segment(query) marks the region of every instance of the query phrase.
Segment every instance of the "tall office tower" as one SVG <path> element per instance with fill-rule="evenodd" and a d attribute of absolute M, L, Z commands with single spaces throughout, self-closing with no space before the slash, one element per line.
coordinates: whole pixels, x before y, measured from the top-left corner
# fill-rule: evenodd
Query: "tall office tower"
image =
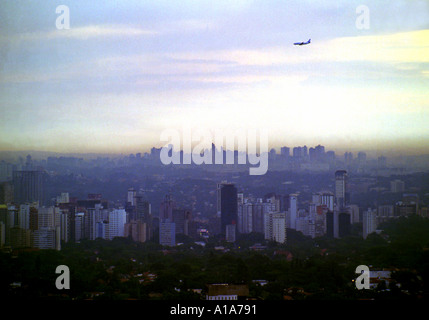
<path fill-rule="evenodd" d="M 238 219 L 237 224 L 238 232 L 241 233 L 249 233 L 253 231 L 253 204 L 251 203 L 242 203 L 244 204 L 239 204 L 238 209 Z"/>
<path fill-rule="evenodd" d="M 341 211 L 344 208 L 348 205 L 348 200 L 349 194 L 348 196 L 347 179 L 347 171 L 343 170 L 337 170 L 335 173 L 335 203 L 337 207 L 337 209 Z"/>
<path fill-rule="evenodd" d="M 100 220 L 96 218 L 99 216 L 99 209 L 100 207 L 97 208 L 88 208 L 85 214 L 85 219 L 84 228 L 85 238 L 92 240 L 96 240 L 96 223 Z"/>
<path fill-rule="evenodd" d="M 189 235 L 189 228 L 191 223 L 192 217 L 191 211 L 183 209 L 175 208 L 177 209 L 173 209 L 172 218 L 172 222 L 176 223 L 175 224 L 176 230 L 176 234 L 182 234 Z"/>
<path fill-rule="evenodd" d="M 109 239 L 109 231 L 108 233 L 109 223 L 106 221 L 100 221 L 96 223 L 96 238 Z"/>
<path fill-rule="evenodd" d="M 38 228 L 53 228 L 54 226 L 54 207 L 39 207 L 38 210 Z"/>
<path fill-rule="evenodd" d="M 280 212 L 287 212 L 289 210 L 290 204 L 290 198 L 288 194 L 280 197 Z"/>
<path fill-rule="evenodd" d="M 175 203 L 172 199 L 171 195 L 166 195 L 164 200 L 160 205 L 159 217 L 160 221 L 163 220 L 169 219 L 171 222 L 173 219 L 173 210 L 175 207 Z"/>
<path fill-rule="evenodd" d="M 82 239 L 85 238 L 84 233 L 84 215 L 86 215 L 82 212 L 80 212 L 75 214 L 75 236 L 74 238 L 76 242 L 78 242 Z"/>
<path fill-rule="evenodd" d="M 290 228 L 292 229 L 296 229 L 296 225 L 297 213 L 298 209 L 297 208 L 298 195 L 296 194 L 290 194 L 289 197 L 290 201 L 289 214 L 289 218 Z"/>
<path fill-rule="evenodd" d="M 60 204 L 59 208 L 60 212 L 60 222 L 62 234 L 62 239 L 66 242 L 75 242 L 75 234 L 76 236 L 75 227 L 75 217 L 77 210 L 76 206 L 71 203 L 67 203 L 69 204 Z"/>
<path fill-rule="evenodd" d="M 226 230 L 225 234 L 226 234 L 225 238 L 227 242 L 232 242 L 232 243 L 236 241 L 236 235 L 237 225 L 235 224 L 231 224 L 226 226 Z"/>
<path fill-rule="evenodd" d="M 227 181 L 222 181 L 222 182 L 217 184 L 216 193 L 217 199 L 216 208 L 216 212 L 219 218 L 220 216 L 221 218 L 221 190 L 223 186 L 224 185 L 228 184 Z"/>
<path fill-rule="evenodd" d="M 168 246 L 175 246 L 175 234 L 176 236 L 175 227 L 175 223 L 170 221 L 169 219 L 164 219 L 166 220 L 160 220 L 159 229 L 159 242 L 161 245 Z"/>
<path fill-rule="evenodd" d="M 124 237 L 124 226 L 126 222 L 126 211 L 123 209 L 114 209 L 113 211 L 109 212 L 109 225 L 108 229 L 109 233 L 109 240 L 111 240 L 115 237 Z"/>
<path fill-rule="evenodd" d="M 266 207 L 261 203 L 256 203 L 252 204 L 252 231 L 255 232 L 263 233 L 264 231 L 264 216 L 266 209 Z"/>
<path fill-rule="evenodd" d="M 29 171 L 13 171 L 14 202 L 19 204 L 24 203 L 39 202 L 39 204 L 44 204 L 44 172 L 39 170 L 31 170 Z"/>
<path fill-rule="evenodd" d="M 151 210 L 151 204 L 146 200 L 145 200 L 143 195 L 139 194 L 135 197 L 136 201 L 136 220 L 144 223 L 146 228 L 146 238 L 151 240 L 152 236 L 152 230 L 153 220 Z"/>
<path fill-rule="evenodd" d="M 128 203 L 132 206 L 136 206 L 135 200 L 137 193 L 135 189 L 133 188 L 129 188 L 128 190 L 127 199 L 127 203 Z"/>
<path fill-rule="evenodd" d="M 238 205 L 244 204 L 244 196 L 243 192 L 238 192 L 237 195 L 237 201 Z"/>
<path fill-rule="evenodd" d="M 64 211 L 60 210 L 60 230 L 61 238 L 60 240 L 64 241 L 66 244 L 69 240 L 69 227 L 68 223 L 69 219 L 68 218 L 68 214 L 63 212 Z"/>
<path fill-rule="evenodd" d="M 318 205 L 320 206 L 316 206 L 316 212 L 314 224 L 314 237 L 318 237 L 323 236 L 326 234 L 326 214 L 328 211 L 328 209 L 326 205 Z"/>
<path fill-rule="evenodd" d="M 286 213 L 280 213 L 268 212 L 270 213 L 265 213 L 264 218 L 265 221 L 264 226 L 264 236 L 266 240 L 271 240 L 275 241 L 279 243 L 286 243 L 287 239 L 287 232 Z"/>
<path fill-rule="evenodd" d="M 359 206 L 354 204 L 350 204 L 346 209 L 347 209 L 347 213 L 349 213 L 351 218 L 351 223 L 358 223 L 362 221 L 361 218 L 359 207 Z"/>
<path fill-rule="evenodd" d="M 30 229 L 30 205 L 28 204 L 21 204 L 19 207 L 18 219 L 19 221 L 19 227 L 22 229 Z"/>
<path fill-rule="evenodd" d="M 124 237 L 131 237 L 134 241 L 139 242 L 144 242 L 147 240 L 146 227 L 146 223 L 143 222 L 138 220 L 139 221 L 133 221 L 125 224 L 124 229 Z"/>
<path fill-rule="evenodd" d="M 238 207 L 237 200 L 237 188 L 232 184 L 222 184 L 220 191 L 221 202 L 220 200 L 221 208 L 221 233 L 226 234 L 226 225 L 233 225 L 237 224 Z"/>
<path fill-rule="evenodd" d="M 345 212 L 341 212 L 343 213 L 339 213 L 338 218 L 338 235 L 341 239 L 342 238 L 350 234 L 351 218 L 350 214 Z"/>
<path fill-rule="evenodd" d="M 366 239 L 368 235 L 376 231 L 377 225 L 377 217 L 376 210 L 369 209 L 363 213 L 363 238 Z"/>
<path fill-rule="evenodd" d="M 35 230 L 32 232 L 31 239 L 32 247 L 40 249 L 53 249 L 60 250 L 60 243 L 58 243 L 60 238 L 59 234 L 60 232 L 59 228 L 40 228 L 42 229 Z"/>

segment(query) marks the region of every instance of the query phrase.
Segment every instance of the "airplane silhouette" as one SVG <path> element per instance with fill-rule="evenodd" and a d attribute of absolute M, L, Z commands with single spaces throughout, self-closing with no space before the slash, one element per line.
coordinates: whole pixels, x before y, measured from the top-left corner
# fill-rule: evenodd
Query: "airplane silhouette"
<path fill-rule="evenodd" d="M 303 45 L 306 45 L 311 43 L 311 39 L 310 39 L 306 42 L 297 42 L 293 44 L 296 45 L 301 45 L 299 46 Z"/>

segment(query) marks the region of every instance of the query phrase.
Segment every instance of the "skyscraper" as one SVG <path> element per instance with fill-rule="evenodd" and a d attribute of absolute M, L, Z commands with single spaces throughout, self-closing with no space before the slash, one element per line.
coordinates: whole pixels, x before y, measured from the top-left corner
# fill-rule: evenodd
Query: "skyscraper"
<path fill-rule="evenodd" d="M 377 220 L 376 222 L 377 215 L 375 210 L 368 209 L 368 210 L 363 213 L 363 237 L 365 240 L 367 236 L 372 233 L 376 231 L 377 225 Z"/>
<path fill-rule="evenodd" d="M 168 220 L 173 221 L 173 210 L 175 207 L 175 203 L 172 199 L 171 195 L 166 195 L 164 200 L 160 205 L 159 217 L 160 221 L 163 220 L 170 219 Z"/>
<path fill-rule="evenodd" d="M 347 179 L 347 171 L 343 170 L 339 170 L 335 172 L 335 203 L 337 207 L 338 210 L 343 210 L 341 209 L 345 208 L 348 203 L 348 199 L 349 195 L 348 196 Z"/>
<path fill-rule="evenodd" d="M 264 214 L 265 222 L 265 231 L 264 233 L 265 239 L 275 241 L 279 243 L 286 243 L 287 238 L 287 234 L 286 213 L 277 213 L 269 212 Z"/>
<path fill-rule="evenodd" d="M 226 234 L 226 225 L 237 225 L 238 212 L 237 189 L 233 184 L 225 184 L 227 183 L 221 185 L 219 196 L 220 193 L 221 200 L 220 198 L 221 214 L 221 233 Z"/>
<path fill-rule="evenodd" d="M 297 210 L 297 201 L 298 195 L 296 194 L 291 194 L 289 195 L 290 203 L 289 211 L 290 223 L 290 228 L 292 229 L 296 229 Z"/>
<path fill-rule="evenodd" d="M 126 213 L 124 209 L 114 209 L 113 211 L 109 213 L 109 239 L 113 239 L 115 237 L 123 237 L 124 235 L 124 226 L 126 222 Z"/>
<path fill-rule="evenodd" d="M 170 221 L 169 219 L 164 219 L 166 220 L 160 220 L 159 229 L 159 242 L 161 245 L 170 246 L 175 246 L 175 241 L 176 243 L 175 236 L 176 235 L 175 228 L 175 223 Z"/>
<path fill-rule="evenodd" d="M 127 197 L 127 201 L 131 206 L 135 206 L 136 205 L 135 200 L 137 193 L 135 189 L 133 188 L 129 188 L 128 190 Z"/>

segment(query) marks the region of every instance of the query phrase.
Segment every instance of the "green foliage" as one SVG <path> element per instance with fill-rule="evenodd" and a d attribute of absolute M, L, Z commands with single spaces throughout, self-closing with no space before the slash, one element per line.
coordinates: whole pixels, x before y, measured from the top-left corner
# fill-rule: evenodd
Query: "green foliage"
<path fill-rule="evenodd" d="M 429 290 L 429 220 L 418 217 L 408 217 L 382 224 L 383 234 L 370 234 L 366 239 L 354 235 L 341 239 L 320 238 L 312 239 L 292 230 L 288 230 L 288 244 L 266 243 L 260 234 L 240 235 L 235 245 L 212 240 L 204 248 L 195 244 L 186 237 L 182 237 L 184 244 L 167 251 L 154 242 L 138 243 L 126 238 L 116 238 L 111 241 L 101 239 L 63 244 L 62 251 L 45 250 L 35 251 L 24 251 L 12 254 L 0 252 L 0 288 L 2 296 L 12 298 L 28 297 L 35 298 L 120 299 L 182 299 L 189 300 L 202 298 L 191 289 L 204 289 L 208 283 L 248 283 L 251 297 L 258 299 L 279 300 L 286 296 L 296 299 L 359 299 L 364 298 L 389 299 L 427 297 Z M 355 269 L 360 264 L 369 265 L 370 269 L 395 268 L 390 286 L 382 283 L 376 290 L 357 290 L 352 280 L 356 278 Z M 61 264 L 69 266 L 71 274 L 71 288 L 64 297 L 55 287 L 55 268 Z M 267 244 L 267 250 L 255 251 L 248 248 L 255 243 Z M 224 252 L 213 249 L 220 244 L 229 246 L 230 251 Z M 13 288 L 9 285 L 14 282 L 21 282 L 21 287 Z M 265 280 L 268 284 L 260 285 L 252 280 Z M 286 255 L 277 252 L 290 252 L 293 256 L 292 260 Z"/>

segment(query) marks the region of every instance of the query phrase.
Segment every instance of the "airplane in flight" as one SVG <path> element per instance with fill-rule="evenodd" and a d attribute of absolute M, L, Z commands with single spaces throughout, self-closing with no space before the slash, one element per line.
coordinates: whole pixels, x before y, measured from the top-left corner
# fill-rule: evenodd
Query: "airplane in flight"
<path fill-rule="evenodd" d="M 306 42 L 297 42 L 293 44 L 296 45 L 301 45 L 299 46 L 303 45 L 306 45 L 311 43 L 311 39 L 310 39 Z"/>

